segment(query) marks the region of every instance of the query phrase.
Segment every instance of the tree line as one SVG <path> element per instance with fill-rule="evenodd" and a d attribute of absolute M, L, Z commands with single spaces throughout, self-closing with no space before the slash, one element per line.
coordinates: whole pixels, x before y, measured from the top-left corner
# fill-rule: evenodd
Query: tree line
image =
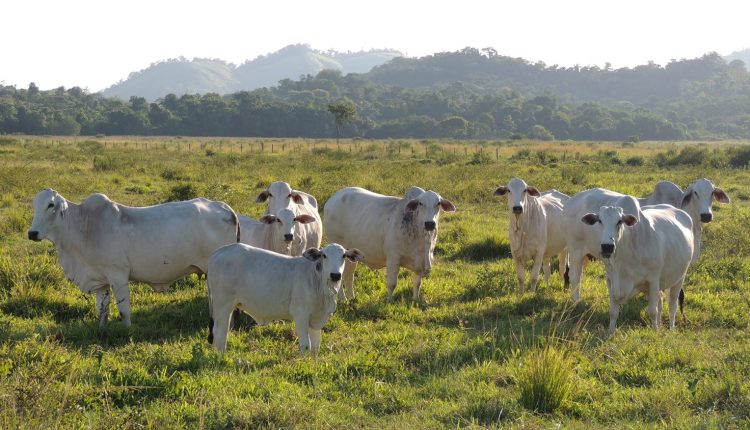
<path fill-rule="evenodd" d="M 713 53 L 698 59 L 675 61 L 664 67 L 653 65 L 614 70 L 587 68 L 562 69 L 510 59 L 515 68 L 505 67 L 504 82 L 516 82 L 515 86 L 503 86 L 490 79 L 473 83 L 464 70 L 484 70 L 480 67 L 467 68 L 471 63 L 506 64 L 509 60 L 490 51 L 464 50 L 417 61 L 394 61 L 367 74 L 343 74 L 332 69 L 295 80 L 284 79 L 275 87 L 222 95 L 214 93 L 176 95 L 172 93 L 151 103 L 142 97 L 131 97 L 126 101 L 90 93 L 77 87 L 41 91 L 32 83 L 26 89 L 0 85 L 0 133 L 72 135 L 174 135 L 197 136 L 311 137 L 316 138 L 338 136 L 374 138 L 464 138 L 487 139 L 514 138 L 596 140 L 673 140 L 717 137 L 750 138 L 750 76 L 741 61 L 728 63 Z M 533 79 L 527 76 L 528 85 L 520 83 L 530 70 L 545 76 L 540 82 L 557 82 L 553 85 L 533 87 Z M 348 106 L 355 114 L 340 122 L 331 106 Z M 416 78 L 422 69 L 426 86 L 406 86 L 404 76 Z M 386 68 L 395 69 L 390 83 L 382 81 Z M 626 100 L 627 88 L 631 88 L 635 95 Z M 632 76 L 640 76 L 641 87 L 637 86 Z M 596 89 L 607 96 L 593 97 Z M 423 71 L 426 66 L 432 66 L 433 74 Z M 584 91 L 573 85 L 572 81 L 579 82 Z M 653 97 L 646 97 L 651 88 Z"/>

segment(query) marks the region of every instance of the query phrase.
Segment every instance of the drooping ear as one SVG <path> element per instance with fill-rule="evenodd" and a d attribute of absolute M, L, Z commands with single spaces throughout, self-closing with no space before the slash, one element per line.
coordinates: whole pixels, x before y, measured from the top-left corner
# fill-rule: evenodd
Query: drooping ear
<path fill-rule="evenodd" d="M 500 196 L 504 195 L 509 191 L 507 187 L 505 186 L 500 186 L 494 191 L 493 195 L 496 196 Z"/>
<path fill-rule="evenodd" d="M 593 225 L 600 221 L 600 219 L 598 215 L 593 213 L 588 213 L 582 217 L 581 221 L 586 224 L 589 225 Z"/>
<path fill-rule="evenodd" d="M 416 210 L 419 205 L 419 201 L 415 199 L 416 200 L 412 200 L 406 205 L 405 210 L 407 212 L 412 212 Z"/>
<path fill-rule="evenodd" d="M 364 259 L 364 255 L 359 250 L 355 248 L 351 248 L 345 252 L 344 256 L 348 259 L 353 262 L 357 262 L 362 260 Z"/>
<path fill-rule="evenodd" d="M 61 218 L 65 218 L 64 217 L 68 208 L 67 200 L 61 196 L 56 196 L 55 199 L 55 211 L 59 213 Z"/>
<path fill-rule="evenodd" d="M 694 193 L 692 189 L 688 189 L 683 195 L 683 197 L 681 203 L 681 208 L 683 208 L 687 206 L 690 202 Z"/>
<path fill-rule="evenodd" d="M 440 204 L 441 207 L 443 211 L 448 212 L 455 212 L 456 208 L 453 204 L 453 203 L 448 200 L 444 199 L 441 199 Z"/>
<path fill-rule="evenodd" d="M 311 261 L 315 261 L 319 259 L 323 256 L 323 254 L 320 249 L 316 248 L 308 248 L 302 255 L 302 256 Z"/>
<path fill-rule="evenodd" d="M 276 222 L 277 218 L 275 215 L 269 215 L 266 215 L 259 219 L 259 221 L 264 223 L 267 224 L 274 224 L 272 223 Z"/>
<path fill-rule="evenodd" d="M 256 199 L 256 203 L 262 203 L 266 201 L 270 196 L 270 194 L 267 190 L 262 192 L 261 192 Z"/>
<path fill-rule="evenodd" d="M 540 195 L 539 191 L 534 187 L 530 186 L 527 186 L 526 191 L 528 195 L 535 197 L 539 197 Z"/>
<path fill-rule="evenodd" d="M 623 214 L 622 220 L 626 226 L 632 226 L 638 222 L 638 218 L 633 215 L 629 214 L 625 214 L 624 216 Z"/>
<path fill-rule="evenodd" d="M 728 195 L 721 189 L 719 188 L 715 188 L 712 194 L 715 200 L 721 203 L 725 203 L 726 204 L 730 203 L 730 199 Z"/>
<path fill-rule="evenodd" d="M 304 200 L 303 196 L 296 192 L 292 192 L 289 197 L 290 197 L 295 204 L 302 205 L 304 204 Z"/>
<path fill-rule="evenodd" d="M 302 214 L 295 217 L 294 220 L 302 224 L 305 224 L 310 223 L 316 221 L 316 219 L 312 216 L 308 214 Z"/>

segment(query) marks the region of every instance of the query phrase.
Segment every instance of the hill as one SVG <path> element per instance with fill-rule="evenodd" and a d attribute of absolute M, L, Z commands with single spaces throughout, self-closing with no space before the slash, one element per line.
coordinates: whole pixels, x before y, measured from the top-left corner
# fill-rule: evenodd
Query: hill
<path fill-rule="evenodd" d="M 750 48 L 747 48 L 743 50 L 736 51 L 724 57 L 727 62 L 729 63 L 735 60 L 739 60 L 745 63 L 746 67 L 750 68 Z"/>

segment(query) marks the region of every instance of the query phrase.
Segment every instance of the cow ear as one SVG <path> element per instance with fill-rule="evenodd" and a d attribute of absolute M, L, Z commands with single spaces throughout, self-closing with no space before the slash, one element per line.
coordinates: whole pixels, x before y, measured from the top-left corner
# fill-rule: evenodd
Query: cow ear
<path fill-rule="evenodd" d="M 530 186 L 529 185 L 526 189 L 527 194 L 531 196 L 538 197 L 540 196 L 540 194 L 538 190 L 534 187 Z"/>
<path fill-rule="evenodd" d="M 628 227 L 632 226 L 638 222 L 638 219 L 633 215 L 629 214 L 625 214 L 624 216 L 623 214 L 622 220 Z"/>
<path fill-rule="evenodd" d="M 59 212 L 61 218 L 64 218 L 65 215 L 68 207 L 67 200 L 61 197 L 57 197 L 56 199 L 55 197 L 55 211 Z"/>
<path fill-rule="evenodd" d="M 270 195 L 270 194 L 267 190 L 262 192 L 261 192 L 256 199 L 256 203 L 262 203 L 266 201 Z"/>
<path fill-rule="evenodd" d="M 588 225 L 593 225 L 600 221 L 598 214 L 588 213 L 582 217 L 582 222 Z"/>
<path fill-rule="evenodd" d="M 306 214 L 302 214 L 295 217 L 294 220 L 302 224 L 305 224 L 313 222 L 316 220 L 313 216 Z"/>
<path fill-rule="evenodd" d="M 730 199 L 728 195 L 721 189 L 719 188 L 715 188 L 712 194 L 715 200 L 721 203 L 725 203 L 726 204 L 730 203 Z"/>
<path fill-rule="evenodd" d="M 500 186 L 494 191 L 493 195 L 496 196 L 500 196 L 504 195 L 508 192 L 508 188 L 505 186 Z"/>
<path fill-rule="evenodd" d="M 440 204 L 441 207 L 443 211 L 448 212 L 455 212 L 456 210 L 455 205 L 454 207 L 453 203 L 448 200 L 444 199 L 441 199 Z"/>
<path fill-rule="evenodd" d="M 299 205 L 303 205 L 304 203 L 304 201 L 303 196 L 296 192 L 293 192 L 289 195 L 293 202 Z"/>
<path fill-rule="evenodd" d="M 344 256 L 353 262 L 357 262 L 362 260 L 364 259 L 364 255 L 359 250 L 355 248 L 351 248 L 345 252 Z"/>
<path fill-rule="evenodd" d="M 412 212 L 416 210 L 419 204 L 419 201 L 415 199 L 416 200 L 413 200 L 409 201 L 405 208 L 405 211 L 410 212 Z"/>
<path fill-rule="evenodd" d="M 276 223 L 277 217 L 274 215 L 270 215 L 266 215 L 258 220 L 266 224 L 273 224 L 275 221 Z"/>
<path fill-rule="evenodd" d="M 683 197 L 681 203 L 681 208 L 685 207 L 689 204 L 691 200 L 693 195 L 693 191 L 690 189 L 683 194 Z"/>
<path fill-rule="evenodd" d="M 302 255 L 302 256 L 311 261 L 315 261 L 321 258 L 323 254 L 320 249 L 316 248 L 308 248 Z"/>

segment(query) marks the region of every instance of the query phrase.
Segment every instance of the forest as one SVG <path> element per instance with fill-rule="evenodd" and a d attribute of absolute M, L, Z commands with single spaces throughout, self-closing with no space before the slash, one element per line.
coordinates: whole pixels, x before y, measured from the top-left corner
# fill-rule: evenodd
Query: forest
<path fill-rule="evenodd" d="M 127 100 L 106 97 L 77 87 L 41 91 L 33 82 L 26 89 L 0 85 L 0 133 L 39 135 L 162 135 L 173 136 L 334 137 L 338 128 L 329 106 L 344 104 L 354 106 L 355 115 L 343 122 L 343 138 L 414 138 L 584 140 L 622 141 L 750 138 L 750 75 L 741 59 L 728 62 L 714 52 L 695 59 L 674 60 L 664 66 L 651 63 L 631 68 L 612 69 L 610 65 L 562 67 L 498 55 L 494 48 L 457 50 L 418 58 L 397 58 L 364 74 L 326 70 L 294 80 L 282 79 L 277 86 L 225 94 L 169 94 L 150 103 L 145 97 L 132 96 Z"/>

